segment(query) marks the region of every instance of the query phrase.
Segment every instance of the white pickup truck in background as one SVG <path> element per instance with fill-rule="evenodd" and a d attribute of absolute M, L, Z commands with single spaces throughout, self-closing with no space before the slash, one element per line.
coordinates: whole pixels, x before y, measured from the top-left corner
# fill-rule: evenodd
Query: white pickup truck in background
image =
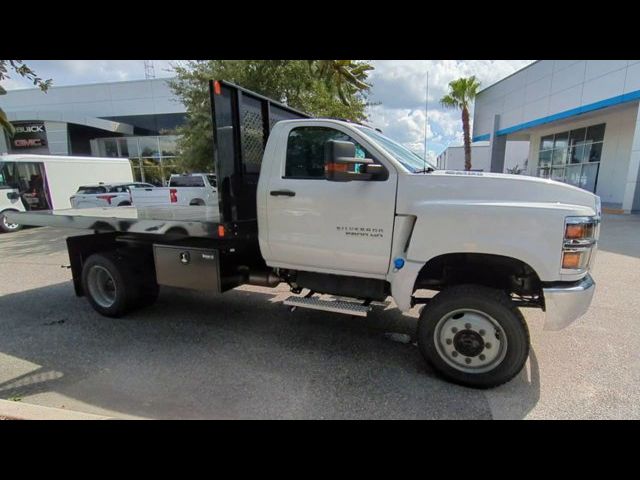
<path fill-rule="evenodd" d="M 171 175 L 167 187 L 155 187 L 132 190 L 132 204 L 137 207 L 165 205 L 192 206 L 218 206 L 218 200 L 216 174 L 194 173 L 189 174 L 181 174 Z"/>
<path fill-rule="evenodd" d="M 124 183 L 112 183 L 108 184 L 100 183 L 97 185 L 90 185 L 80 186 L 77 191 L 69 200 L 72 208 L 114 207 L 123 206 L 130 206 L 132 203 L 132 196 L 131 192 L 137 189 L 151 189 L 156 188 L 152 185 L 147 183 L 135 182 L 128 182 Z"/>

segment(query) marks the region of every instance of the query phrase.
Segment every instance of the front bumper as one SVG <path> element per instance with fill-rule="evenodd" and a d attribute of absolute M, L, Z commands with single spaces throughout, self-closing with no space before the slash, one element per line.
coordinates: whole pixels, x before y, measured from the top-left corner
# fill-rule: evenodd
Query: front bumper
<path fill-rule="evenodd" d="M 560 284 L 556 284 L 543 289 L 545 304 L 546 316 L 544 330 L 559 330 L 566 327 L 586 313 L 591 303 L 595 289 L 595 283 L 590 275 L 588 274 L 581 280 L 564 285 Z"/>

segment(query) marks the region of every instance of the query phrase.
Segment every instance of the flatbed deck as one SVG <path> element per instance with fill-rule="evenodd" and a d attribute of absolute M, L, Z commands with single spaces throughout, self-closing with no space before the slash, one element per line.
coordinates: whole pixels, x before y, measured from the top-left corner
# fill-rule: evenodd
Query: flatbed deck
<path fill-rule="evenodd" d="M 192 237 L 217 238 L 238 236 L 239 230 L 237 223 L 229 225 L 221 223 L 219 210 L 218 206 L 152 206 L 146 207 L 124 206 L 123 207 L 49 210 L 43 211 L 15 212 L 7 212 L 8 220 L 28 226 L 44 226 L 93 230 L 97 232 L 118 232 L 162 235 L 178 233 Z"/>

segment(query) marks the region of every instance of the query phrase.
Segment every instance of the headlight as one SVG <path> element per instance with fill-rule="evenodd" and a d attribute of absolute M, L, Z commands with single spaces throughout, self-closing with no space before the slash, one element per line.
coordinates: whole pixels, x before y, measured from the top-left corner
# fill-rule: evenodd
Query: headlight
<path fill-rule="evenodd" d="M 562 269 L 575 273 L 588 269 L 593 246 L 596 244 L 598 233 L 599 217 L 567 217 L 565 221 L 562 261 Z"/>
<path fill-rule="evenodd" d="M 577 240 L 590 241 L 595 241 L 595 237 L 597 221 L 595 217 L 567 217 L 565 224 L 565 241 L 573 241 Z"/>

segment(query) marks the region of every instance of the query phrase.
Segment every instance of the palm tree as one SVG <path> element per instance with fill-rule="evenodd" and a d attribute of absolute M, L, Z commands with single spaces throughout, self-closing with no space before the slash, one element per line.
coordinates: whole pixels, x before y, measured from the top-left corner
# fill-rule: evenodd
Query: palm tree
<path fill-rule="evenodd" d="M 465 78 L 460 78 L 449 83 L 449 92 L 440 101 L 445 108 L 461 109 L 462 113 L 463 135 L 464 141 L 465 163 L 465 171 L 471 170 L 471 146 L 470 129 L 469 106 L 476 96 L 480 85 L 475 76 Z"/>
<path fill-rule="evenodd" d="M 352 60 L 316 60 L 310 62 L 311 68 L 315 71 L 319 78 L 323 79 L 330 90 L 337 91 L 338 96 L 344 105 L 350 105 L 348 98 L 348 94 L 352 94 L 361 91 L 370 89 L 370 85 L 364 81 L 369 77 L 367 72 L 375 68 L 366 62 L 359 62 Z"/>

